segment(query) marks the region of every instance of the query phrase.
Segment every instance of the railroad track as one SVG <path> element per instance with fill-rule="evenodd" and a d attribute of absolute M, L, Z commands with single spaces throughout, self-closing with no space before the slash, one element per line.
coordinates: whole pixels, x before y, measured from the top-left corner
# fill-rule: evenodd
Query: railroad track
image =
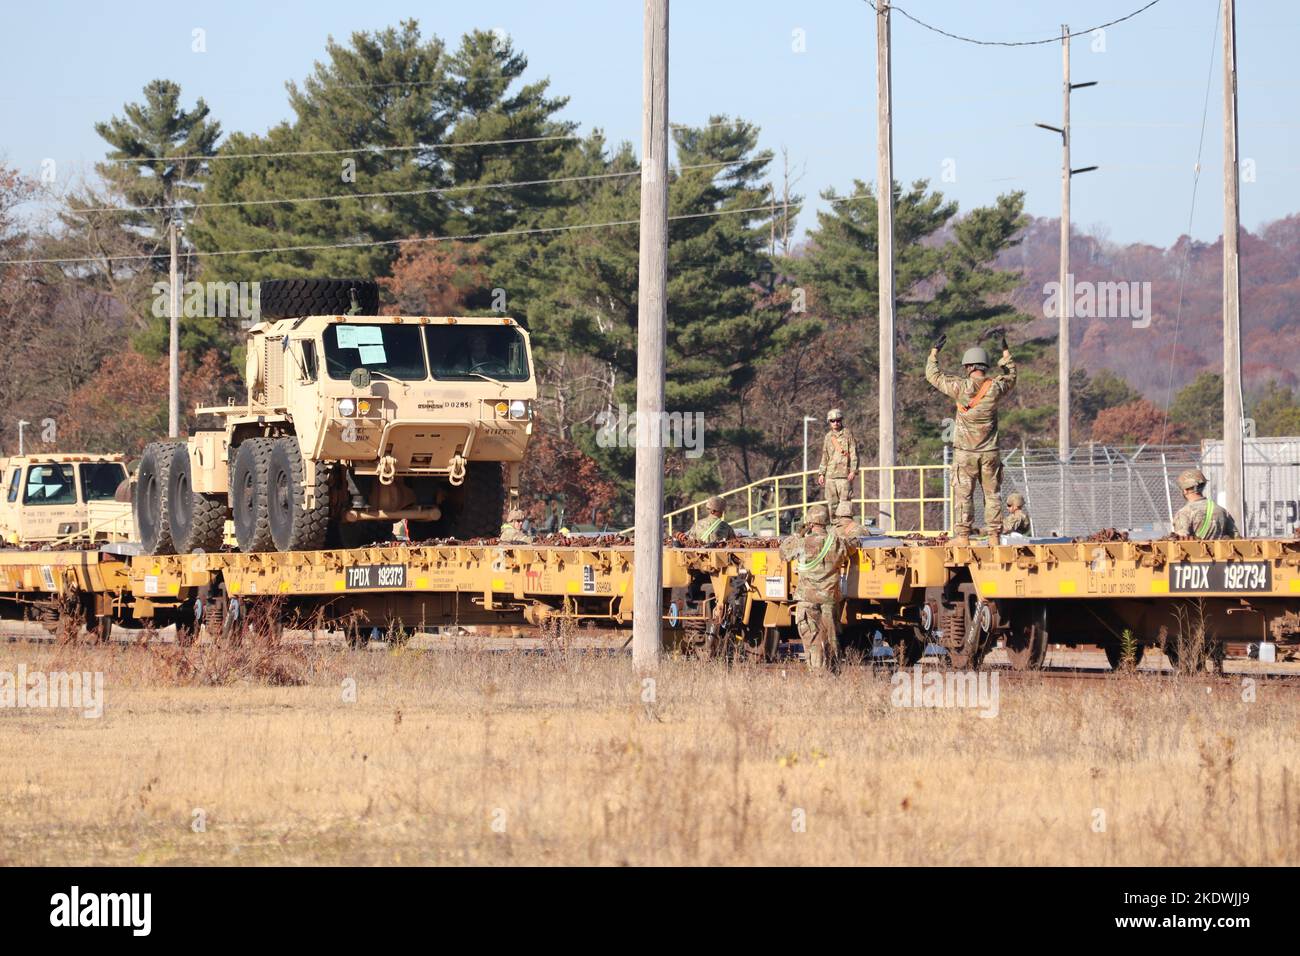
<path fill-rule="evenodd" d="M 1185 675 L 1172 668 L 1145 667 L 1119 674 L 1107 667 L 1087 666 L 1060 660 L 1034 670 L 1018 670 L 990 655 L 982 669 L 1016 683 L 1076 681 L 1081 682 L 1114 680 L 1125 677 L 1157 682 L 1181 680 L 1200 683 L 1206 686 L 1239 686 L 1241 678 L 1250 677 L 1277 686 L 1300 689 L 1300 663 L 1262 665 L 1255 661 L 1232 659 L 1225 662 L 1225 672 Z M 466 652 L 549 654 L 557 650 L 556 644 L 541 637 L 465 634 L 453 636 L 439 635 L 418 635 L 405 646 L 407 650 L 419 652 Z M 626 653 L 629 632 L 611 628 L 590 628 L 561 647 L 568 653 L 615 655 Z M 287 631 L 287 643 L 341 653 L 387 652 L 393 645 L 383 640 L 375 640 L 361 648 L 350 648 L 341 633 L 313 637 L 311 632 Z M 83 639 L 74 643 L 85 648 L 110 647 L 176 646 L 169 628 L 154 633 L 147 643 L 141 631 L 117 633 L 103 645 Z M 33 630 L 26 633 L 10 632 L 0 633 L 0 644 L 58 645 L 63 642 L 59 637 Z M 789 645 L 781 645 L 782 658 L 766 663 L 752 658 L 743 659 L 744 666 L 777 669 L 803 666 L 803 657 Z M 851 668 L 873 667 L 892 672 L 898 667 L 892 659 L 878 658 L 873 662 L 860 657 L 846 665 Z M 926 669 L 944 670 L 946 662 L 932 654 L 920 665 Z M 1074 655 L 1087 659 L 1088 651 L 1074 651 Z"/>

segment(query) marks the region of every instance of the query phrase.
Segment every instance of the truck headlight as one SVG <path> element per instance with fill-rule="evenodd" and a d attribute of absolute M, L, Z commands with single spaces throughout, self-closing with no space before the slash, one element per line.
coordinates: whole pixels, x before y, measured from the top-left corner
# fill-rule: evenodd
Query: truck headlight
<path fill-rule="evenodd" d="M 343 398 L 338 400 L 337 407 L 338 414 L 342 417 L 352 417 L 356 411 L 356 402 L 351 398 Z"/>
<path fill-rule="evenodd" d="M 522 400 L 515 400 L 510 403 L 509 412 L 510 418 L 514 420 L 522 420 L 528 417 L 528 410 L 527 403 Z"/>

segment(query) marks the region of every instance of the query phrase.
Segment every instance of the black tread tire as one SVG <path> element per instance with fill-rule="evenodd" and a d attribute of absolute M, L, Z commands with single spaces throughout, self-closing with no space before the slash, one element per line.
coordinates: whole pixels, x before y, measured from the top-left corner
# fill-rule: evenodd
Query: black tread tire
<path fill-rule="evenodd" d="M 341 279 L 312 278 L 308 279 L 268 280 L 259 283 L 261 317 L 268 320 L 318 315 L 346 315 L 353 308 L 353 292 L 361 315 L 377 315 L 379 311 L 379 291 L 377 282 L 357 278 Z"/>
<path fill-rule="evenodd" d="M 467 466 L 464 484 L 458 488 L 456 496 L 448 502 L 452 512 L 447 523 L 450 535 L 459 540 L 497 537 L 501 532 L 505 494 L 505 485 L 502 465 L 496 462 L 470 462 Z"/>
<path fill-rule="evenodd" d="M 184 442 L 156 442 L 146 445 L 141 457 L 133 502 L 133 517 L 143 551 L 148 554 L 171 554 L 175 552 L 170 523 L 170 509 L 168 501 L 170 490 L 170 472 L 176 448 L 184 448 Z"/>
<path fill-rule="evenodd" d="M 235 457 L 229 493 L 229 505 L 240 550 L 246 553 L 271 551 L 274 547 L 269 520 L 268 478 L 271 450 L 275 440 L 264 438 L 250 438 L 239 444 Z"/>
<path fill-rule="evenodd" d="M 317 468 L 314 507 L 305 507 L 305 470 L 298 439 L 292 435 L 274 440 L 270 455 L 267 486 L 268 496 L 268 514 L 271 536 L 276 548 L 282 552 L 320 549 L 324 546 L 330 518 L 329 473 L 324 466 Z"/>
<path fill-rule="evenodd" d="M 188 446 L 180 443 L 174 452 L 170 468 L 168 502 L 169 525 L 175 550 L 180 554 L 189 554 L 198 551 L 216 551 L 221 548 L 224 538 L 224 525 L 228 510 L 225 496 L 193 492 L 192 469 Z"/>

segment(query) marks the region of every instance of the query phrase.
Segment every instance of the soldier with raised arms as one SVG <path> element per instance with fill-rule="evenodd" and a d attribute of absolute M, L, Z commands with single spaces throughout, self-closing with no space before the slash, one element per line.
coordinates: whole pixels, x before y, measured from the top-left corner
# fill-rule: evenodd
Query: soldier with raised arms
<path fill-rule="evenodd" d="M 1002 504 L 1000 496 L 1002 464 L 998 447 L 998 405 L 1015 386 L 1017 371 L 1003 333 L 1001 337 L 1002 353 L 998 363 L 1001 370 L 996 376 L 989 376 L 990 357 L 983 347 L 967 348 L 962 360 L 964 375 L 948 375 L 939 370 L 938 355 L 946 341 L 946 335 L 941 335 L 931 348 L 926 367 L 926 379 L 933 387 L 955 401 L 953 481 L 955 491 L 954 546 L 968 546 L 973 517 L 974 485 L 981 484 L 985 503 L 985 521 L 990 539 L 995 540 L 1002 532 Z"/>

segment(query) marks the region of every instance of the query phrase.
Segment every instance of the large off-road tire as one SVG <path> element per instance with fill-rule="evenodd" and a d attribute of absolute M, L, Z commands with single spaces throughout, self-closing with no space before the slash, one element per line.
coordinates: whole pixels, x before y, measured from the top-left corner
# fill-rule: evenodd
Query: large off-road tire
<path fill-rule="evenodd" d="M 377 315 L 379 310 L 379 290 L 375 281 L 359 279 L 314 279 L 268 280 L 260 282 L 260 314 L 263 319 L 294 318 L 315 315 L 345 315 L 350 313 L 355 304 L 359 310 L 354 314 Z"/>
<path fill-rule="evenodd" d="M 501 532 L 505 494 L 505 486 L 502 466 L 495 462 L 470 462 L 467 467 L 465 481 L 447 501 L 451 514 L 442 522 L 449 534 L 459 540 L 498 536 Z"/>
<path fill-rule="evenodd" d="M 240 550 L 244 552 L 264 552 L 274 548 L 269 518 L 269 476 L 271 453 L 275 440 L 264 438 L 251 438 L 244 441 L 238 446 L 232 471 L 229 495 L 230 509 Z"/>
<path fill-rule="evenodd" d="M 169 504 L 171 467 L 177 449 L 184 449 L 184 442 L 154 442 L 145 446 L 139 466 L 133 506 L 135 525 L 144 552 L 150 554 L 175 554 L 171 523 L 171 511 Z"/>
<path fill-rule="evenodd" d="M 306 507 L 305 469 L 298 440 L 293 435 L 274 440 L 270 455 L 268 483 L 269 499 L 268 515 L 272 540 L 279 551 L 317 550 L 324 546 L 329 523 L 330 509 L 328 471 L 323 467 L 318 467 L 313 507 Z"/>
<path fill-rule="evenodd" d="M 169 472 L 167 505 L 170 529 L 174 547 L 177 553 L 188 554 L 197 551 L 218 551 L 223 543 L 225 522 L 228 510 L 225 496 L 204 494 L 193 492 L 192 466 L 187 444 L 178 444 L 173 454 Z"/>

